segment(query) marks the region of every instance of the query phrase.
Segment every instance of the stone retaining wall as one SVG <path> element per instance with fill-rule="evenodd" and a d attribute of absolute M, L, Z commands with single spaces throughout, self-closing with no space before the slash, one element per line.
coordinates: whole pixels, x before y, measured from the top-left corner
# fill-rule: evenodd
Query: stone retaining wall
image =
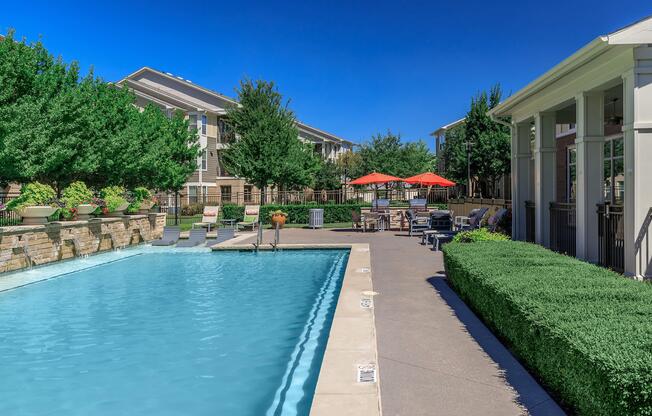
<path fill-rule="evenodd" d="M 135 244 L 160 238 L 166 222 L 166 214 L 149 214 L 147 215 L 133 215 L 120 218 L 99 218 L 83 221 L 52 222 L 45 225 L 19 226 L 0 227 L 0 273 L 17 270 L 29 266 L 30 260 L 33 265 L 38 265 Z"/>

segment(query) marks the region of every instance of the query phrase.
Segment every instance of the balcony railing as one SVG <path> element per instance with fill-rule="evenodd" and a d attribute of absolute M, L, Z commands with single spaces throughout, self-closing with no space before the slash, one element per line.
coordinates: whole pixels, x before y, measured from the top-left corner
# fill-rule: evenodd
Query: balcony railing
<path fill-rule="evenodd" d="M 532 201 L 526 201 L 525 204 L 526 228 L 526 241 L 533 243 L 535 242 L 536 231 L 535 224 L 536 224 L 535 217 L 535 203 Z"/>
<path fill-rule="evenodd" d="M 576 208 L 575 203 L 568 203 L 552 202 L 550 205 L 550 248 L 555 251 L 572 256 L 576 256 Z"/>
<path fill-rule="evenodd" d="M 600 265 L 614 270 L 621 273 L 624 271 L 624 213 L 622 205 L 615 205 L 607 203 L 597 205 L 598 220 L 599 258 Z"/>

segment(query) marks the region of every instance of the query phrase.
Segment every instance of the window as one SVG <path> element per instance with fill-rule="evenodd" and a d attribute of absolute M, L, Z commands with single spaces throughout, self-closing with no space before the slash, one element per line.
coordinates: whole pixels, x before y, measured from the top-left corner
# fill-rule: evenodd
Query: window
<path fill-rule="evenodd" d="M 252 185 L 244 185 L 244 202 L 252 202 L 253 198 L 252 199 L 253 187 Z"/>
<path fill-rule="evenodd" d="M 567 148 L 567 192 L 566 196 L 567 198 L 567 202 L 575 202 L 576 200 L 577 177 L 576 154 L 576 148 L 574 146 Z"/>
<path fill-rule="evenodd" d="M 189 122 L 189 128 L 192 132 L 192 129 L 197 129 L 197 115 L 195 114 L 189 114 L 188 118 Z"/>
<path fill-rule="evenodd" d="M 221 185 L 220 188 L 221 200 L 223 203 L 226 202 L 231 202 L 232 191 L 232 187 L 229 185 Z"/>
<path fill-rule="evenodd" d="M 207 150 L 205 147 L 202 152 L 201 159 L 201 166 L 200 166 L 202 171 L 206 171 L 207 169 Z"/>
<path fill-rule="evenodd" d="M 206 135 L 207 133 L 207 117 L 206 115 L 202 115 L 201 118 L 201 133 L 202 135 Z"/>
<path fill-rule="evenodd" d="M 208 188 L 207 186 L 203 186 L 201 187 L 202 191 L 202 202 L 206 203 L 207 201 L 208 192 Z"/>
<path fill-rule="evenodd" d="M 603 146 L 604 151 L 603 176 L 603 193 L 605 201 L 617 204 L 622 204 L 624 200 L 624 166 L 623 137 L 614 137 L 616 138 L 606 140 Z"/>
<path fill-rule="evenodd" d="M 198 191 L 198 187 L 196 186 L 188 186 L 188 201 L 190 204 L 199 202 L 198 201 L 198 197 L 197 193 Z"/>
<path fill-rule="evenodd" d="M 219 142 L 224 144 L 228 143 L 233 140 L 234 136 L 233 131 L 229 125 L 223 120 L 225 119 L 219 119 L 217 123 L 218 128 L 219 132 Z"/>
<path fill-rule="evenodd" d="M 226 171 L 226 170 L 222 161 L 221 154 L 220 152 L 217 152 L 217 176 L 220 177 L 227 177 L 231 175 Z"/>

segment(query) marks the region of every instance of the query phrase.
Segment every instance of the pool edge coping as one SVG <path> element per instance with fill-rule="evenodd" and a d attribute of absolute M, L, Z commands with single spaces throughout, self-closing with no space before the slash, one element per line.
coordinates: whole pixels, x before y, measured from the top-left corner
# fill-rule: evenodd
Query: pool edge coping
<path fill-rule="evenodd" d="M 380 396 L 380 373 L 378 361 L 377 339 L 374 307 L 364 309 L 361 305 L 362 298 L 372 298 L 375 294 L 373 287 L 370 249 L 369 244 L 352 243 L 348 244 L 278 244 L 278 250 L 323 249 L 350 249 L 349 257 L 343 278 L 342 285 L 317 382 L 310 413 L 311 416 L 332 416 L 346 414 L 362 414 L 372 416 L 382 416 L 382 410 Z M 359 383 L 357 380 L 358 366 L 362 364 L 374 364 L 376 372 L 376 381 L 372 383 Z M 213 251 L 252 251 L 252 246 L 227 242 L 218 246 L 212 247 Z M 266 251 L 275 250 L 270 246 L 261 246 L 259 250 Z"/>

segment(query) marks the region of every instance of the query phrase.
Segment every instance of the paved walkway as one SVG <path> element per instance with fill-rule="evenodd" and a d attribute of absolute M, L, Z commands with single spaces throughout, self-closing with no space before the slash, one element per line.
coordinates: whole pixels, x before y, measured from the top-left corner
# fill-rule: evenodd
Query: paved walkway
<path fill-rule="evenodd" d="M 345 230 L 323 230 L 287 229 L 281 231 L 281 243 L 320 243 L 361 242 L 370 244 L 374 290 L 381 294 L 375 298 L 375 305 L 382 409 L 384 416 L 457 415 L 564 415 L 560 408 L 449 287 L 445 280 L 442 255 L 420 245 L 419 239 L 400 232 L 361 233 Z M 264 237 L 265 242 L 273 240 L 271 231 L 266 231 Z M 256 241 L 254 236 L 242 242 Z"/>

